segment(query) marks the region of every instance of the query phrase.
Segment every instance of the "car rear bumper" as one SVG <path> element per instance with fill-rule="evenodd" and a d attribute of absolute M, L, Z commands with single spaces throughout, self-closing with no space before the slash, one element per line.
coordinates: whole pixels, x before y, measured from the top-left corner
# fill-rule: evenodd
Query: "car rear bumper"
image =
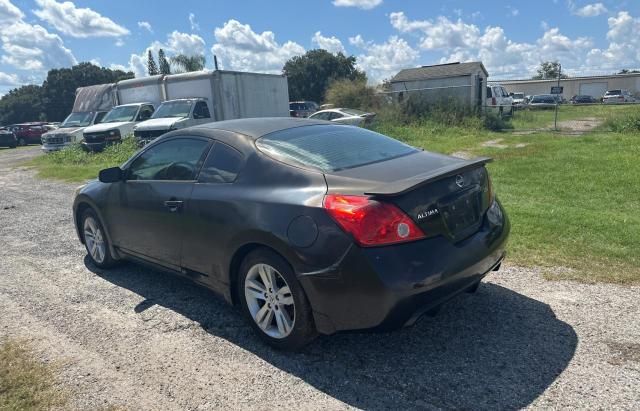
<path fill-rule="evenodd" d="M 423 314 L 438 307 L 461 292 L 473 287 L 489 272 L 499 267 L 504 257 L 510 224 L 500 204 L 496 201 L 486 216 L 482 226 L 475 234 L 457 243 L 440 236 L 400 245 L 372 248 L 362 248 L 352 245 L 338 261 L 327 269 L 298 275 L 312 306 L 318 331 L 327 334 L 345 330 L 370 329 L 389 330 L 412 324 Z"/>

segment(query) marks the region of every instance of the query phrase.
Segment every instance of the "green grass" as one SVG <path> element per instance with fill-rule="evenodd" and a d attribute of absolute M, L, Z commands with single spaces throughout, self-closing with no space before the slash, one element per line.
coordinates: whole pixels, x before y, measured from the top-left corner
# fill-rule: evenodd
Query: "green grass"
<path fill-rule="evenodd" d="M 604 120 L 611 118 L 617 118 L 631 115 L 640 112 L 640 105 L 603 105 L 599 104 L 590 106 L 588 105 L 584 106 L 578 105 L 564 104 L 559 106 L 558 115 L 558 121 L 565 121 L 586 118 L 598 118 Z M 515 112 L 512 121 L 513 126 L 517 130 L 542 129 L 552 129 L 554 124 L 555 116 L 555 110 L 551 109 L 537 110 L 519 110 Z"/>
<path fill-rule="evenodd" d="M 0 344 L 0 410 L 48 410 L 54 408 L 62 408 L 66 405 L 68 397 L 66 393 L 60 389 L 55 380 L 55 367 L 41 362 L 35 359 L 33 353 L 27 348 L 23 342 L 5 341 Z"/>
<path fill-rule="evenodd" d="M 79 182 L 97 178 L 98 172 L 102 169 L 120 165 L 126 161 L 138 148 L 133 138 L 125 138 L 122 143 L 107 147 L 103 152 L 97 153 L 93 153 L 84 151 L 79 144 L 63 150 L 36 157 L 28 164 L 35 167 L 39 177 L 56 179 L 71 182 Z"/>
<path fill-rule="evenodd" d="M 473 155 L 488 155 L 496 160 L 488 166 L 497 192 L 512 222 L 508 259 L 513 263 L 525 266 L 539 266 L 545 268 L 549 277 L 571 279 L 587 282 L 599 281 L 630 284 L 640 284 L 640 187 L 637 180 L 640 175 L 640 136 L 636 133 L 614 133 L 600 131 L 580 136 L 564 136 L 547 132 L 528 135 L 519 135 L 452 128 L 445 130 L 421 126 L 395 126 L 385 125 L 378 130 L 411 144 L 433 151 L 448 153 L 463 151 Z M 506 148 L 483 147 L 483 142 L 498 139 Z"/>

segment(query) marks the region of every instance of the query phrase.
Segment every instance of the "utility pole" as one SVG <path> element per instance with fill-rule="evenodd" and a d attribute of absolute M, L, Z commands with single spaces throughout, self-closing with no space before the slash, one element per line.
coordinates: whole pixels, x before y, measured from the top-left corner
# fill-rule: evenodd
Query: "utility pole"
<path fill-rule="evenodd" d="M 555 117 L 554 123 L 554 127 L 555 131 L 558 131 L 557 124 L 559 102 L 558 98 L 556 98 Z M 559 62 L 558 67 L 558 71 L 557 86 L 560 87 L 561 71 L 561 65 Z M 557 93 L 556 96 L 558 96 Z"/>

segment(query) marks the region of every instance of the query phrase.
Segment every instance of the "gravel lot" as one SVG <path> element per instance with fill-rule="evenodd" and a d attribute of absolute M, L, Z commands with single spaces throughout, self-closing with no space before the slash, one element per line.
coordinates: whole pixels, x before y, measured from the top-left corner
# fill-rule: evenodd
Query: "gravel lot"
<path fill-rule="evenodd" d="M 438 316 L 425 319 L 412 328 L 388 334 L 344 334 L 320 338 L 303 352 L 295 354 L 276 352 L 261 343 L 235 310 L 215 295 L 180 278 L 130 264 L 111 271 L 99 271 L 85 264 L 85 251 L 77 241 L 71 220 L 72 185 L 34 179 L 34 172 L 18 165 L 39 150 L 34 148 L 0 151 L 0 337 L 28 338 L 45 359 L 61 361 L 60 379 L 74 393 L 74 408 L 87 409 L 110 405 L 133 409 L 297 408 L 301 409 L 390 408 L 453 409 L 577 408 L 636 409 L 640 408 L 640 288 L 544 281 L 538 271 L 511 267 L 490 275 L 475 295 L 463 295 L 447 305 Z"/>

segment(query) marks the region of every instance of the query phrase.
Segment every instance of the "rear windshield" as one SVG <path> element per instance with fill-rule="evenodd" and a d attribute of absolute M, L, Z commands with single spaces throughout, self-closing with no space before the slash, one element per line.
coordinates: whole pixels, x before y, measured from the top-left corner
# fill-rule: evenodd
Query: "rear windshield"
<path fill-rule="evenodd" d="M 360 110 L 354 109 L 342 109 L 341 111 L 344 113 L 354 116 L 361 116 L 367 113 L 365 112 Z"/>
<path fill-rule="evenodd" d="M 392 159 L 417 152 L 414 148 L 389 137 L 362 128 L 337 125 L 314 125 L 294 128 L 279 131 L 263 136 L 256 141 L 257 147 L 262 151 L 286 163 L 293 165 L 307 165 L 328 172 L 337 171 Z"/>
<path fill-rule="evenodd" d="M 611 90 L 606 92 L 606 95 L 621 95 L 622 93 L 622 91 L 620 90 Z"/>

